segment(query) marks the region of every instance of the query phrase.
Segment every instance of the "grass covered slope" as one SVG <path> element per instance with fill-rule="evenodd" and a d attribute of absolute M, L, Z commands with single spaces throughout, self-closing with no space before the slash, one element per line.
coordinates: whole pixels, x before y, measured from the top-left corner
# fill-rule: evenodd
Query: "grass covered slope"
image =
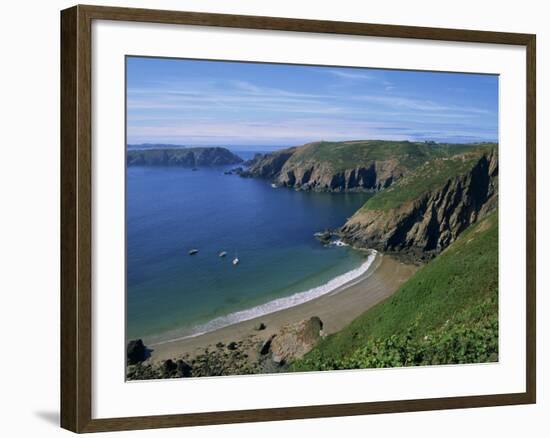
<path fill-rule="evenodd" d="M 272 179 L 277 185 L 302 190 L 342 192 L 359 191 L 380 191 L 386 189 L 424 164 L 439 159 L 445 159 L 486 147 L 486 144 L 444 144 L 428 142 L 393 141 L 375 140 L 357 140 L 353 141 L 332 142 L 322 141 L 309 143 L 301 146 L 266 154 L 254 160 L 242 176 L 254 176 Z"/>
<path fill-rule="evenodd" d="M 497 208 L 498 194 L 498 155 L 496 146 L 486 145 L 473 148 L 468 152 L 444 158 L 437 158 L 426 162 L 410 173 L 404 176 L 389 187 L 377 193 L 366 202 L 339 230 L 342 237 L 346 242 L 358 247 L 374 248 L 385 253 L 391 253 L 414 263 L 423 263 L 433 258 L 457 239 L 459 235 L 472 224 L 483 218 Z"/>
<path fill-rule="evenodd" d="M 496 149 L 496 144 L 491 143 L 478 146 L 471 146 L 465 151 L 460 146 L 453 146 L 452 150 L 454 154 L 448 153 L 448 148 L 438 147 L 432 151 L 432 158 L 418 166 L 415 171 L 405 176 L 390 187 L 369 199 L 362 210 L 389 210 L 400 206 L 442 186 L 451 179 L 469 172 L 477 163 L 482 155 L 487 154 Z"/>
<path fill-rule="evenodd" d="M 413 169 L 425 162 L 435 158 L 446 157 L 471 150 L 476 145 L 457 145 L 402 141 L 366 140 L 331 142 L 324 141 L 307 144 L 297 149 L 287 163 L 297 165 L 305 163 L 324 163 L 328 165 L 335 171 L 341 171 L 366 165 L 374 161 L 398 160 L 400 165 L 408 169 Z"/>
<path fill-rule="evenodd" d="M 362 315 L 341 331 L 326 338 L 302 359 L 292 364 L 293 371 L 304 371 L 459 363 L 478 363 L 498 360 L 498 212 L 494 212 L 469 228 L 439 256 L 423 267 L 412 277 L 391 297 Z"/>

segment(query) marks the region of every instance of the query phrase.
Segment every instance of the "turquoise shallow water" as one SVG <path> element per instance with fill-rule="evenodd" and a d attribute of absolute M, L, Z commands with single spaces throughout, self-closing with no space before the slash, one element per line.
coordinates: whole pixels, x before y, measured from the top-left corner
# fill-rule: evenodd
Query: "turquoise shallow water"
<path fill-rule="evenodd" d="M 222 167 L 195 170 L 172 167 L 129 167 L 127 176 L 127 338 L 146 337 L 186 336 L 217 327 L 231 313 L 236 319 L 251 316 L 243 311 L 271 303 L 275 306 L 289 305 L 288 297 L 317 288 L 365 263 L 365 254 L 346 247 L 324 247 L 312 236 L 315 232 L 340 225 L 366 201 L 368 194 L 337 194 L 298 192 L 284 188 L 273 189 L 268 181 L 242 178 L 234 175 L 224 175 Z M 230 261 L 237 254 L 241 262 L 235 267 Z M 198 248 L 198 254 L 190 257 L 188 250 Z M 227 251 L 227 258 L 218 257 L 219 251 Z"/>

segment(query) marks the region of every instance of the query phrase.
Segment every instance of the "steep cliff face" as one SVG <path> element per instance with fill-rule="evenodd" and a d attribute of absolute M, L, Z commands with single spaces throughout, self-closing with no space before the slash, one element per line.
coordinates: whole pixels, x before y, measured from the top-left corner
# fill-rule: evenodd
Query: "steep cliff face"
<path fill-rule="evenodd" d="M 367 202 L 340 230 L 343 239 L 356 246 L 373 248 L 386 252 L 396 253 L 407 259 L 417 262 L 428 260 L 439 253 L 455 240 L 467 227 L 496 208 L 498 203 L 498 160 L 496 148 L 479 153 L 462 155 L 442 160 L 436 160 L 418 168 L 413 174 L 403 179 L 386 191 L 378 194 Z"/>
<path fill-rule="evenodd" d="M 408 169 L 400 165 L 398 160 L 374 161 L 355 167 L 339 170 L 335 170 L 330 163 L 313 161 L 297 163 L 291 161 L 287 161 L 276 178 L 276 183 L 282 186 L 305 190 L 343 192 L 354 191 L 377 191 L 388 187 L 395 181 L 408 173 Z"/>
<path fill-rule="evenodd" d="M 462 148 L 456 144 L 452 149 L 445 145 L 434 145 L 423 143 L 366 140 L 365 141 L 329 142 L 324 141 L 305 144 L 301 146 L 278 151 L 255 158 L 248 163 L 249 167 L 242 175 L 259 177 L 272 179 L 277 185 L 303 190 L 343 192 L 352 191 L 377 191 L 385 189 L 426 161 L 439 156 L 450 156 Z"/>
<path fill-rule="evenodd" d="M 487 143 L 464 145 L 379 141 L 317 142 L 256 157 L 242 175 L 268 178 L 280 186 L 303 190 L 328 191 L 334 192 L 373 191 L 377 192 L 339 231 L 343 239 L 355 246 L 372 248 L 397 254 L 407 259 L 417 262 L 428 260 L 440 252 L 456 239 L 463 230 L 497 207 L 498 185 L 498 160 L 496 143 Z"/>
<path fill-rule="evenodd" d="M 277 151 L 263 155 L 263 156 L 256 154 L 254 158 L 247 163 L 250 167 L 245 171 L 240 174 L 243 176 L 247 176 L 274 179 L 279 175 L 283 167 L 289 158 L 293 155 L 297 148 L 295 147 Z"/>
<path fill-rule="evenodd" d="M 220 147 L 198 147 L 194 148 L 153 149 L 135 150 L 127 150 L 127 166 L 139 165 L 144 166 L 183 166 L 188 167 L 225 165 L 242 163 L 242 159 L 227 149 Z"/>

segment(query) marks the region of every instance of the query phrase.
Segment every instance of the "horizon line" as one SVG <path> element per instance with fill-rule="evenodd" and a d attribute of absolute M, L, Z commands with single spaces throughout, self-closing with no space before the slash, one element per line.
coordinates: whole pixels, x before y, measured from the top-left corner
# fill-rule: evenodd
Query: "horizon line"
<path fill-rule="evenodd" d="M 320 140 L 308 141 L 301 143 L 295 142 L 283 144 L 245 143 L 228 143 L 224 142 L 206 143 L 184 143 L 164 142 L 160 141 L 156 142 L 152 141 L 140 142 L 126 142 L 126 146 L 166 146 L 189 147 L 208 147 L 253 146 L 278 147 L 302 146 L 307 144 L 318 143 L 341 143 L 360 142 L 375 141 L 379 142 L 420 143 L 443 144 L 458 144 L 462 145 L 486 143 L 498 143 L 498 139 L 485 139 L 465 141 L 448 141 L 426 140 L 381 139 L 375 138 L 368 139 L 333 140 Z"/>

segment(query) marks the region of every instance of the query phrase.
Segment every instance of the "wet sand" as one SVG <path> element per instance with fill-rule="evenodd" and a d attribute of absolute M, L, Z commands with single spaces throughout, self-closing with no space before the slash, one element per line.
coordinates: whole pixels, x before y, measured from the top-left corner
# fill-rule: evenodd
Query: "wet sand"
<path fill-rule="evenodd" d="M 379 255 L 367 272 L 358 278 L 336 289 L 330 293 L 294 307 L 282 310 L 194 337 L 155 344 L 150 344 L 144 339 L 145 344 L 153 350 L 149 361 L 153 362 L 185 356 L 192 357 L 203 352 L 207 348 L 214 348 L 215 344 L 220 342 L 225 344 L 242 341 L 247 339 L 260 342 L 279 332 L 283 326 L 317 316 L 323 321 L 323 333 L 328 334 L 336 332 L 347 326 L 350 322 L 373 306 L 390 296 L 416 271 L 419 267 L 402 263 L 386 255 Z M 259 331 L 254 328 L 261 322 L 265 324 L 266 328 Z"/>

